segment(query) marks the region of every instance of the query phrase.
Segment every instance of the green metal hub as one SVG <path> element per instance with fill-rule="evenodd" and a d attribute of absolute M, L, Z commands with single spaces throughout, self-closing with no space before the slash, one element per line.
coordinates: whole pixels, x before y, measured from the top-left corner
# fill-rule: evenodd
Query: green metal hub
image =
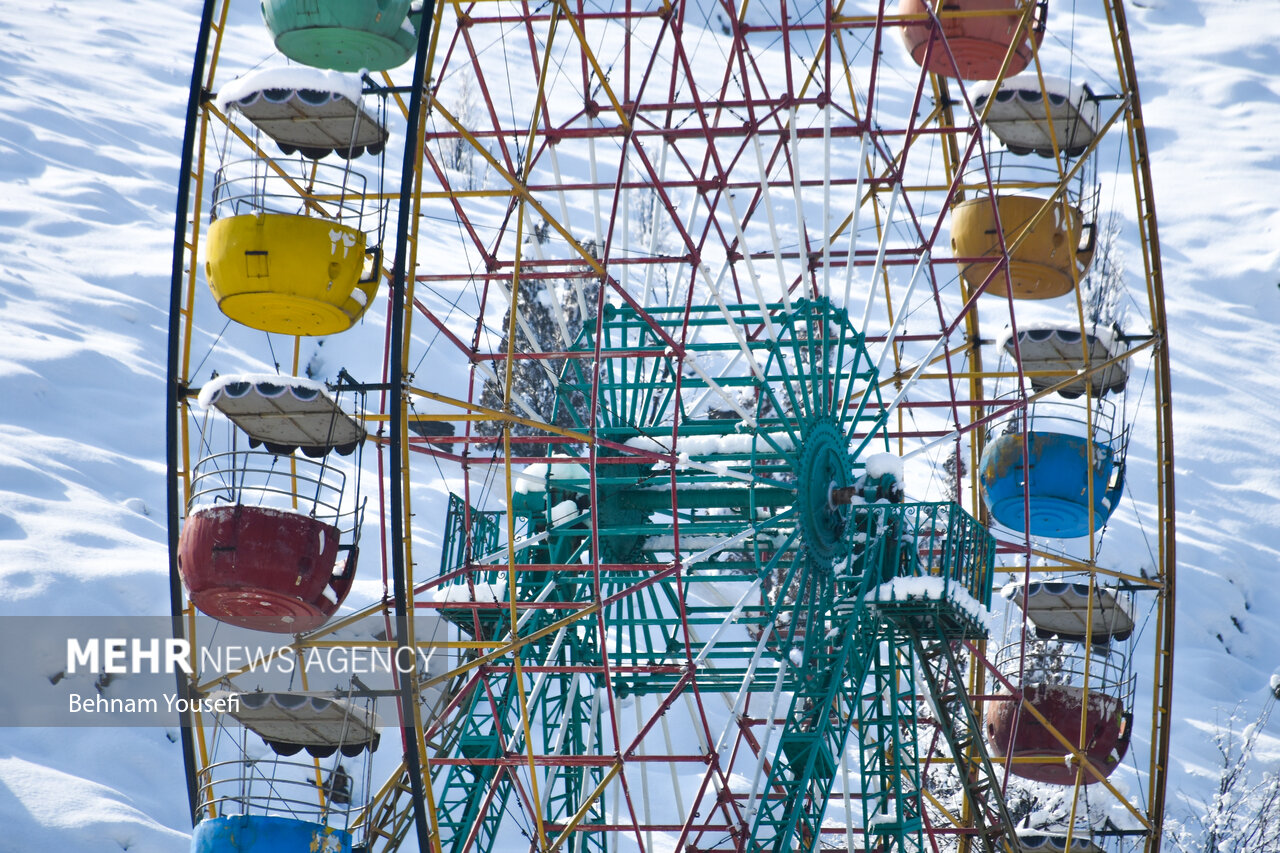
<path fill-rule="evenodd" d="M 892 476 L 868 479 L 860 456 L 889 449 L 878 374 L 861 334 L 826 300 L 797 300 L 790 305 L 727 305 L 732 326 L 715 306 L 650 307 L 645 313 L 606 305 L 599 326 L 587 325 L 561 370 L 553 421 L 595 438 L 596 444 L 562 442 L 547 455 L 543 470 L 528 465 L 510 505 L 515 539 L 515 593 L 523 610 L 519 633 L 547 632 L 520 645 L 525 683 L 499 665 L 468 701 L 465 755 L 477 762 L 448 769 L 440 820 L 442 850 L 462 851 L 472 836 L 492 844 L 486 801 L 505 802 L 515 788 L 487 762 L 524 754 L 567 754 L 602 763 L 564 766 L 544 797 L 552 822 L 566 823 L 591 801 L 578 829 L 607 824 L 608 806 L 590 794 L 604 782 L 603 763 L 615 745 L 599 734 L 598 701 L 609 691 L 652 714 L 693 681 L 697 693 L 759 694 L 751 713 L 763 714 L 778 683 L 791 695 L 772 711 L 782 721 L 740 850 L 811 849 L 848 746 L 857 742 L 864 774 L 879 786 L 863 803 L 883 849 L 911 853 L 921 850 L 912 657 L 896 623 L 966 629 L 946 601 L 882 600 L 883 581 L 899 576 L 941 578 L 989 601 L 991 544 L 950 505 L 906 505 Z M 467 508 L 460 501 L 451 505 L 445 574 L 464 568 L 479 588 L 506 590 L 510 582 L 490 512 L 470 511 L 471 531 L 460 521 Z M 512 632 L 509 609 L 479 600 L 443 611 L 464 630 L 500 642 Z M 597 600 L 602 608 L 578 625 L 555 627 Z M 605 834 L 584 830 L 582 850 L 596 851 Z M 513 697 L 522 689 L 534 700 L 527 711 Z M 670 340 L 689 340 L 679 356 Z"/>
<path fill-rule="evenodd" d="M 797 461 L 796 506 L 803 532 L 805 553 L 809 561 L 818 567 L 829 570 L 835 561 L 846 558 L 849 554 L 848 527 L 849 507 L 833 505 L 831 498 L 832 489 L 848 487 L 853 480 L 849 449 L 849 441 L 832 418 L 822 417 L 810 423 L 804 431 L 804 444 Z"/>
<path fill-rule="evenodd" d="M 647 537 L 640 532 L 647 526 L 650 512 L 628 497 L 636 492 L 637 484 L 652 476 L 652 466 L 639 463 L 598 465 L 595 509 L 599 539 L 600 562 L 619 564 L 637 563 L 644 560 L 643 547 Z M 670 501 L 669 491 L 658 492 L 668 505 Z"/>

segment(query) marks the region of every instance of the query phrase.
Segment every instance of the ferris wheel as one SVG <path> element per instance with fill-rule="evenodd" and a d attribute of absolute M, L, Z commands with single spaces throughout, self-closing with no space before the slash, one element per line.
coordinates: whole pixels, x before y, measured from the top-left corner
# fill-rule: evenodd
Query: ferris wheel
<path fill-rule="evenodd" d="M 193 81 L 174 272 L 170 475 L 175 631 L 201 647 L 276 643 L 254 661 L 211 655 L 182 689 L 235 704 L 226 714 L 192 715 L 183 730 L 196 850 L 1158 850 L 1163 816 L 1173 627 L 1172 446 L 1159 251 L 1136 80 L 1120 3 L 1050 5 L 1010 0 L 867 2 L 426 3 L 319 0 L 207 0 Z M 385 652 L 396 666 L 355 670 Z"/>

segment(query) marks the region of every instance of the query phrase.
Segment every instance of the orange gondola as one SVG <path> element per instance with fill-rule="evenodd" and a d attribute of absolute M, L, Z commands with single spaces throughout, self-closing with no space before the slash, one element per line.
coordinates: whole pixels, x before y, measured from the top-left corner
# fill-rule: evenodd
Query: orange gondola
<path fill-rule="evenodd" d="M 931 72 L 942 76 L 967 80 L 995 79 L 999 75 L 1007 54 L 1011 53 L 1005 76 L 1016 74 L 1026 68 L 1033 54 L 1033 43 L 1038 46 L 1044 34 L 1044 5 L 1036 4 L 1029 22 L 1023 22 L 1023 3 L 1018 0 L 944 0 L 938 10 L 938 28 L 929 19 L 911 23 L 903 28 L 903 37 L 913 60 Z M 902 0 L 899 11 L 904 15 L 926 16 L 934 7 L 932 0 Z"/>

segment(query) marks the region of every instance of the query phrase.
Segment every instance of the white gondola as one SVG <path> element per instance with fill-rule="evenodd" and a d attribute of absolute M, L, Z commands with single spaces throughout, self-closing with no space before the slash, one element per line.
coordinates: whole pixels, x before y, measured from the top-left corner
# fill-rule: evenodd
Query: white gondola
<path fill-rule="evenodd" d="M 985 124 L 1010 151 L 1016 154 L 1036 153 L 1048 157 L 1054 156 L 1055 147 L 1069 156 L 1077 156 L 1085 151 L 1097 135 L 1099 123 L 1099 111 L 1096 97 L 1087 85 L 1077 85 L 1061 78 L 1025 73 L 1006 79 L 997 91 L 993 82 L 979 82 L 970 87 L 970 94 L 977 112 L 987 110 Z"/>
<path fill-rule="evenodd" d="M 1103 849 L 1089 838 L 1086 832 L 1073 833 L 1068 844 L 1068 836 L 1065 829 L 1032 829 L 1018 828 L 1017 833 L 1021 853 L 1104 853 Z"/>
<path fill-rule="evenodd" d="M 273 140 L 286 155 L 298 153 L 316 160 L 334 151 L 346 159 L 365 153 L 382 153 L 389 135 L 389 131 L 361 106 L 361 82 L 359 76 L 322 69 L 290 66 L 263 69 L 234 80 L 219 92 L 216 105 L 225 112 L 238 111 Z"/>
<path fill-rule="evenodd" d="M 263 445 L 272 452 L 286 453 L 300 447 L 309 455 L 322 455 L 332 449 L 347 455 L 366 437 L 366 431 L 359 421 L 344 411 L 321 383 L 299 377 L 255 374 L 221 376 L 202 387 L 199 402 L 205 408 L 217 408 L 248 435 L 252 446 Z"/>
<path fill-rule="evenodd" d="M 1001 345 L 1011 358 L 1019 358 L 1023 372 L 1028 375 L 1033 390 L 1038 392 L 1117 357 L 1125 351 L 1122 341 L 1108 329 L 1099 329 L 1083 335 L 1078 329 L 1069 329 L 1046 325 L 1035 325 L 1019 329 L 1017 336 L 1009 335 Z M 1058 389 L 1058 393 L 1069 398 L 1079 397 L 1088 390 L 1093 398 L 1123 391 L 1127 383 L 1130 360 L 1122 359 L 1089 374 L 1087 381 L 1083 375 Z"/>
<path fill-rule="evenodd" d="M 1063 581 L 1033 581 L 1028 585 L 1016 580 L 1001 590 L 1003 596 L 1025 610 L 1027 617 L 1041 637 L 1054 637 L 1065 641 L 1082 642 L 1088 637 L 1094 643 L 1126 640 L 1132 633 L 1135 626 L 1127 596 L 1106 587 L 1095 585 L 1091 599 L 1088 583 Z"/>
<path fill-rule="evenodd" d="M 352 757 L 365 749 L 376 751 L 380 737 L 381 720 L 366 705 L 325 694 L 298 692 L 246 692 L 220 691 L 210 696 L 230 709 L 228 713 L 246 728 L 260 736 L 278 754 L 291 755 L 305 749 L 312 755 L 325 758 L 337 751 Z"/>

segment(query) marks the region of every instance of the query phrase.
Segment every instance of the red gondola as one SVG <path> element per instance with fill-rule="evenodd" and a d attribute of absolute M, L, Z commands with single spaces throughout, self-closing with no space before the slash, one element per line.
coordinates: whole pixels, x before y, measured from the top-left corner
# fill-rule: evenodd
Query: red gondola
<path fill-rule="evenodd" d="M 249 437 L 250 446 L 264 449 L 215 453 L 201 459 L 193 473 L 187 515 L 179 540 L 179 569 L 193 605 L 217 620 L 249 629 L 281 633 L 300 633 L 318 628 L 332 617 L 350 590 L 355 576 L 360 511 L 349 495 L 344 499 L 346 475 L 327 458 L 330 451 L 353 453 L 365 438 L 362 426 L 339 408 L 319 384 L 292 377 L 223 377 L 202 390 L 201 401 L 206 408 L 216 408 Z M 300 447 L 307 456 L 292 455 Z"/>
<path fill-rule="evenodd" d="M 1131 636 L 1135 624 L 1121 593 L 1088 583 L 1056 582 L 1012 583 L 1002 593 L 1025 611 L 1034 633 L 1024 640 L 1016 634 L 997 656 L 996 666 L 1006 682 L 1021 692 L 1021 703 L 1006 686 L 996 692 L 1006 697 L 987 703 L 986 732 L 993 754 L 1010 761 L 1013 774 L 1041 782 L 1068 786 L 1075 784 L 1082 757 L 1098 772 L 1098 776 L 1085 767 L 1079 778 L 1087 785 L 1111 774 L 1126 755 L 1131 737 L 1134 681 L 1128 654 L 1114 644 Z"/>

